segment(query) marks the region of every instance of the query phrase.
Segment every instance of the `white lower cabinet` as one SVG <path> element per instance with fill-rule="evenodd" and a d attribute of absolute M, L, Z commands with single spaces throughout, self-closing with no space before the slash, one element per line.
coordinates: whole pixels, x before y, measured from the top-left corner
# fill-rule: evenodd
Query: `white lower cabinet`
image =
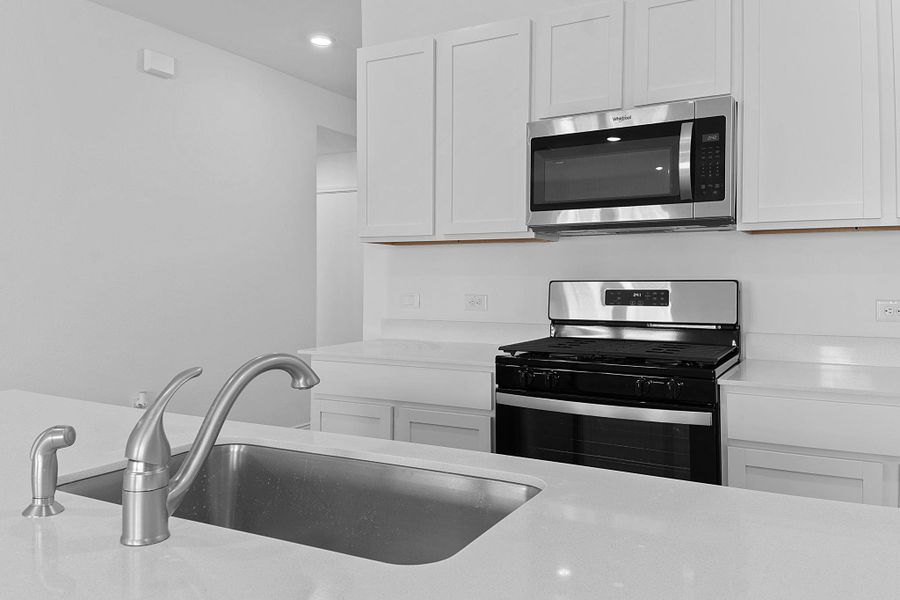
<path fill-rule="evenodd" d="M 890 399 L 881 401 L 866 396 L 824 391 L 819 392 L 786 390 L 760 387 L 730 387 L 726 382 L 723 388 L 722 401 L 727 452 L 727 486 L 824 499 L 897 507 L 900 503 L 900 437 L 896 433 L 900 427 L 900 405 Z"/>
<path fill-rule="evenodd" d="M 729 486 L 801 496 L 877 505 L 883 504 L 885 477 L 885 466 L 879 462 L 816 456 L 737 447 L 728 447 L 728 460 Z"/>
<path fill-rule="evenodd" d="M 397 408 L 395 420 L 395 439 L 402 441 L 444 446 L 470 450 L 491 451 L 491 420 L 490 416 L 464 414 L 405 408 Z"/>
<path fill-rule="evenodd" d="M 312 390 L 310 430 L 355 435 L 491 452 L 492 448 L 492 421 L 494 413 L 494 378 L 492 369 L 446 365 L 438 363 L 394 363 L 317 359 L 313 357 L 312 366 L 322 381 Z"/>
<path fill-rule="evenodd" d="M 339 400 L 323 398 L 313 394 L 311 401 L 311 412 L 310 429 L 315 431 L 372 437 L 386 439 L 392 439 L 393 427 L 393 407 L 388 405 L 349 401 L 344 399 Z"/>

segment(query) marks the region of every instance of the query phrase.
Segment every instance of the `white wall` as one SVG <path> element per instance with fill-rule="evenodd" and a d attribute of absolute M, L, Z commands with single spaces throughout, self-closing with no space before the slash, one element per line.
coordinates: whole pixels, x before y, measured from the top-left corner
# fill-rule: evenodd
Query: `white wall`
<path fill-rule="evenodd" d="M 187 385 L 173 402 L 171 410 L 202 414 L 230 372 L 254 355 L 313 345 L 315 334 L 315 174 L 317 125 L 351 133 L 356 129 L 353 101 L 225 52 L 83 0 L 0 0 L 0 79 L 3 83 L 0 131 L 0 389 L 13 387 L 125 405 L 137 389 L 159 390 L 179 369 L 198 364 L 207 369 L 201 378 Z M 290 390 L 286 374 L 264 375 L 235 406 L 234 417 L 292 425 L 304 421 L 306 395 Z M 138 52 L 148 47 L 177 57 L 178 78 L 166 81 L 138 72 Z"/>
<path fill-rule="evenodd" d="M 317 307 L 316 346 L 323 346 L 361 340 L 363 327 L 363 247 L 358 238 L 356 152 L 319 155 L 317 174 L 317 228 Z"/>
<path fill-rule="evenodd" d="M 338 153 L 319 155 L 317 159 L 317 192 L 328 192 L 354 190 L 357 188 L 357 161 L 356 152 L 342 152 Z"/>
<path fill-rule="evenodd" d="M 547 283 L 552 279 L 616 279 L 733 278 L 742 281 L 743 327 L 748 332 L 889 337 L 900 337 L 900 323 L 875 323 L 875 298 L 900 298 L 900 282 L 894 257 L 900 247 L 900 231 L 753 235 L 737 232 L 672 233 L 620 235 L 567 239 L 554 243 L 387 247 L 368 245 L 365 250 L 365 334 L 367 338 L 382 336 L 382 319 L 423 320 L 443 325 L 446 333 L 457 323 L 547 324 Z M 368 45 L 426 35 L 485 22 L 535 14 L 585 2 L 574 0 L 363 0 L 363 42 Z M 463 311 L 464 293 L 488 294 L 488 312 Z M 403 293 L 421 293 L 421 309 L 408 309 L 399 304 Z M 417 326 L 417 330 L 440 336 L 441 327 Z"/>
<path fill-rule="evenodd" d="M 547 284 L 552 279 L 649 279 L 716 278 L 738 279 L 742 284 L 742 324 L 747 332 L 900 337 L 900 324 L 875 322 L 875 298 L 900 298 L 900 283 L 895 264 L 883 258 L 900 249 L 900 231 L 879 232 L 754 235 L 737 232 L 671 233 L 615 235 L 565 239 L 555 243 L 383 247 L 366 247 L 366 268 L 381 275 L 367 279 L 367 337 L 378 337 L 381 318 L 514 323 L 547 323 Z M 488 312 L 468 312 L 462 307 L 464 293 L 488 294 Z M 415 310 L 401 306 L 400 295 L 414 292 L 421 294 L 421 309 Z M 369 304 L 381 310 L 369 310 Z"/>

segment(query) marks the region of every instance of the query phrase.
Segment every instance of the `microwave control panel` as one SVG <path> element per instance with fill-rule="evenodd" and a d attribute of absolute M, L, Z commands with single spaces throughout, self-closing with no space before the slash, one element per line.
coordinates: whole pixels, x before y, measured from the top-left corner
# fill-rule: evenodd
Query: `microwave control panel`
<path fill-rule="evenodd" d="M 692 159 L 694 165 L 693 172 L 693 201 L 719 201 L 724 199 L 726 195 L 726 159 L 729 155 L 726 151 L 725 117 L 712 117 L 694 120 Z"/>

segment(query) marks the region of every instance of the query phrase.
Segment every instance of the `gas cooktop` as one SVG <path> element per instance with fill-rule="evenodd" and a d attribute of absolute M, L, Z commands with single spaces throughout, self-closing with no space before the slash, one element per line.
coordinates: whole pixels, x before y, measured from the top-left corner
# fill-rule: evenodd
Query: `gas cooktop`
<path fill-rule="evenodd" d="M 662 364 L 689 367 L 715 368 L 738 353 L 738 349 L 733 346 L 676 342 L 568 337 L 549 337 L 499 347 L 500 350 L 513 356 L 525 354 L 532 358 L 544 358 L 582 361 L 658 365 Z"/>

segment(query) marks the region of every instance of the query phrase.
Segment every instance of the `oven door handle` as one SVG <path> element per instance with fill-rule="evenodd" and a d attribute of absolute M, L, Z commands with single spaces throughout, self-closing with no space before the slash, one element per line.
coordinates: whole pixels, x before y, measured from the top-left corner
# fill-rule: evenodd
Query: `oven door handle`
<path fill-rule="evenodd" d="M 692 180 L 691 173 L 692 169 L 691 160 L 692 136 L 693 132 L 693 122 L 685 122 L 681 124 L 679 144 L 678 162 L 680 197 L 681 200 L 692 200 Z"/>
<path fill-rule="evenodd" d="M 712 425 L 712 412 L 706 412 L 656 409 L 649 408 L 596 404 L 577 402 L 542 397 L 517 395 L 500 392 L 496 392 L 496 404 L 522 408 L 584 416 L 672 424 L 679 424 L 703 426 L 708 427 Z"/>

